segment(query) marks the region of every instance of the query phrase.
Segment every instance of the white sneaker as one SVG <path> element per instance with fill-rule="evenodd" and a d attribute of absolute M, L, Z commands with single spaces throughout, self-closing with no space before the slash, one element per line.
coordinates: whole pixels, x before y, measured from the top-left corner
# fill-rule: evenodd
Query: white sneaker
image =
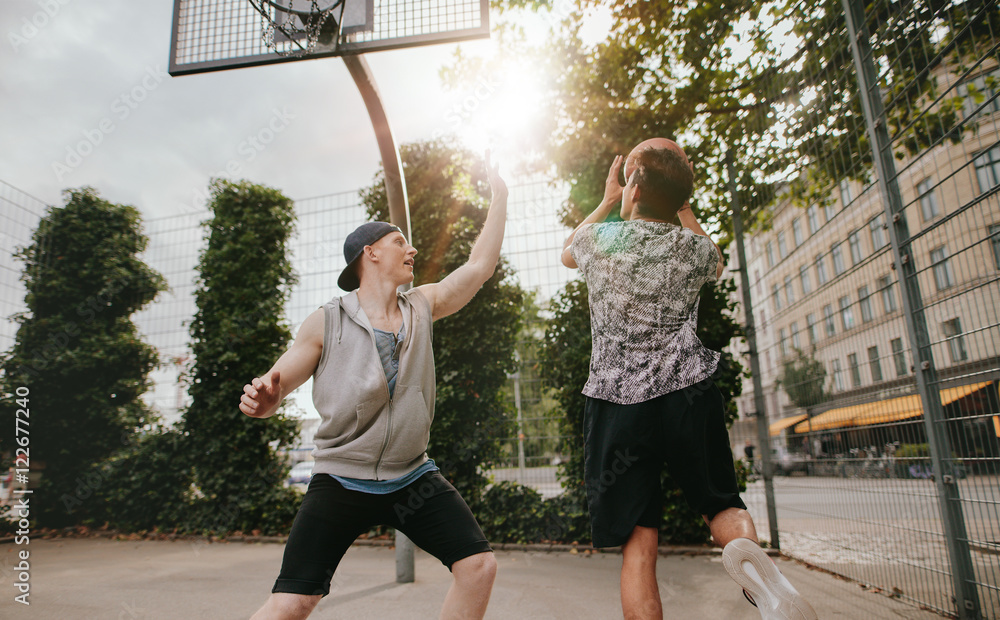
<path fill-rule="evenodd" d="M 723 552 L 723 562 L 728 573 L 744 590 L 751 602 L 757 606 L 763 620 L 818 620 L 814 610 L 780 572 L 774 563 L 756 543 L 746 538 L 740 538 L 728 543 Z"/>

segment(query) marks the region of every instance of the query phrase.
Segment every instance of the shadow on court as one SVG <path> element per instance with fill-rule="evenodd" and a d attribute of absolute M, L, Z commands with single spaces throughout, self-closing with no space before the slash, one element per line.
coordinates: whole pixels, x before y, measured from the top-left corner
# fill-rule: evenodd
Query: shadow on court
<path fill-rule="evenodd" d="M 0 545 L 0 566 L 4 577 L 0 586 L 0 618 L 55 619 L 59 620 L 114 619 L 247 618 L 265 601 L 280 566 L 283 544 L 132 541 L 113 541 L 98 539 L 31 540 L 30 608 L 16 602 L 12 574 L 16 553 L 24 548 L 9 544 Z M 487 616 L 492 619 L 621 619 L 618 586 L 621 555 L 498 551 L 499 572 Z M 351 547 L 335 577 L 330 596 L 323 599 L 312 618 L 386 619 L 435 619 L 451 581 L 450 572 L 434 558 L 418 550 L 416 556 L 416 583 L 395 584 L 394 550 L 383 547 Z M 754 620 L 760 618 L 725 572 L 719 555 L 660 557 L 658 575 L 666 618 L 717 618 Z M 855 585 L 781 558 L 778 564 L 790 580 L 807 596 L 821 618 L 864 618 L 885 617 L 927 619 L 940 617 L 862 590 Z"/>

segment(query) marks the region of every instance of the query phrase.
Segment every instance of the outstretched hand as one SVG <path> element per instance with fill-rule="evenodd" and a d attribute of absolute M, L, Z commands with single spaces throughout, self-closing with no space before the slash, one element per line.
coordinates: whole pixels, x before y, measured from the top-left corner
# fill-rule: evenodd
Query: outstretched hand
<path fill-rule="evenodd" d="M 606 182 L 603 203 L 607 205 L 611 205 L 620 201 L 622 197 L 624 189 L 619 180 L 619 174 L 624 158 L 622 155 L 616 155 L 611 165 Z"/>
<path fill-rule="evenodd" d="M 244 390 L 239 407 L 242 412 L 251 417 L 267 417 L 268 413 L 276 407 L 281 399 L 280 372 L 274 371 L 263 378 L 257 377 L 253 379 L 251 383 L 244 386 Z"/>
<path fill-rule="evenodd" d="M 499 162 L 495 165 L 491 165 L 491 153 L 488 149 L 485 153 L 485 162 L 488 180 L 494 197 L 501 195 L 506 197 L 508 190 L 505 181 L 499 176 Z"/>

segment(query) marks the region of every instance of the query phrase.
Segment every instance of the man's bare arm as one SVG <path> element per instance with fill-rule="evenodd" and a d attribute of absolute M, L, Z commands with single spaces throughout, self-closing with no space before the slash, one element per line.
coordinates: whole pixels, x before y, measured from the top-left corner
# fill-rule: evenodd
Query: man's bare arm
<path fill-rule="evenodd" d="M 694 214 L 689 203 L 685 203 L 685 205 L 677 212 L 677 216 L 683 227 L 690 229 L 694 233 L 705 237 L 711 239 L 701 226 Z M 724 267 L 723 257 L 720 248 L 712 241 L 718 255 L 718 260 L 716 278 L 721 277 Z"/>
<path fill-rule="evenodd" d="M 431 306 L 433 321 L 457 312 L 471 300 L 489 278 L 494 274 L 500 254 L 506 222 L 508 190 L 498 171 L 499 165 L 491 167 L 489 151 L 486 155 L 487 172 L 493 196 L 483 228 L 472 249 L 468 261 L 439 282 L 417 287 L 427 298 Z"/>
<path fill-rule="evenodd" d="M 560 261 L 567 267 L 573 269 L 579 267 L 572 255 L 572 241 L 579 230 L 588 225 L 604 221 L 612 211 L 614 207 L 621 200 L 624 187 L 620 185 L 618 177 L 619 171 L 623 161 L 623 156 L 619 155 L 614 158 L 607 177 L 604 196 L 598 207 L 585 218 L 572 232 L 564 243 Z"/>
<path fill-rule="evenodd" d="M 322 353 L 325 318 L 322 307 L 310 314 L 303 323 L 292 346 L 282 355 L 268 372 L 261 377 L 254 378 L 250 384 L 245 385 L 239 408 L 246 415 L 256 418 L 267 418 L 274 414 L 283 399 L 300 386 L 314 373 Z"/>

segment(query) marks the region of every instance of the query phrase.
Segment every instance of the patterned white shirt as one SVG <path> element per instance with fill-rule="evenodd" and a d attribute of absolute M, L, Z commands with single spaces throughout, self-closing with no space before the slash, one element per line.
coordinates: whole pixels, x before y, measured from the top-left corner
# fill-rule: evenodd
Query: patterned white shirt
<path fill-rule="evenodd" d="M 584 395 L 620 404 L 637 404 L 690 386 L 711 377 L 717 366 L 721 354 L 705 348 L 696 334 L 699 293 L 703 284 L 716 280 L 718 257 L 713 241 L 684 228 L 666 223 L 636 220 L 589 225 L 581 228 L 574 237 L 571 252 L 588 285 L 593 341 L 589 379 L 583 390 Z"/>

